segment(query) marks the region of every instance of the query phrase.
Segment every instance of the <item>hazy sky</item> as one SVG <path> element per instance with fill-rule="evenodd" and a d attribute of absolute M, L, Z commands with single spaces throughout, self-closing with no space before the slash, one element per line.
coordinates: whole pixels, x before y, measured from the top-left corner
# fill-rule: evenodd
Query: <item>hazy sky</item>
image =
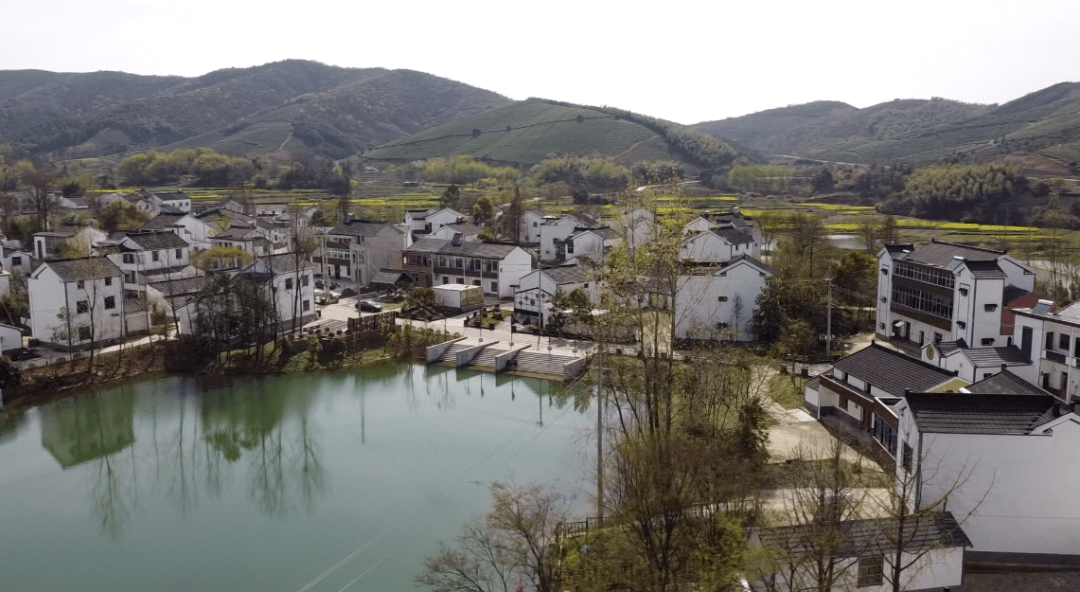
<path fill-rule="evenodd" d="M 669 0 L 645 4 L 555 0 L 530 3 L 482 0 L 468 2 L 430 1 L 252 3 L 233 0 L 146 1 L 142 0 L 0 0 L 0 70 L 33 68 L 60 71 L 120 70 L 133 73 L 195 76 L 226 67 L 245 67 L 290 58 L 309 59 L 339 66 L 409 68 L 449 78 L 519 99 L 535 96 L 587 104 L 614 106 L 690 124 L 820 99 L 839 100 L 861 107 L 896 98 L 942 97 L 971 102 L 1005 102 L 1054 83 L 1080 79 L 1080 53 L 1073 38 L 1080 21 L 1080 0 L 918 0 L 905 2 L 776 0 L 710 1 Z"/>

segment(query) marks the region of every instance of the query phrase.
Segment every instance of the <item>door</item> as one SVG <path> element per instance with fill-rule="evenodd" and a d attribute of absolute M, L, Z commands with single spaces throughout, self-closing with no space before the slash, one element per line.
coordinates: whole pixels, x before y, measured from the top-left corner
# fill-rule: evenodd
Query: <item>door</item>
<path fill-rule="evenodd" d="M 1031 358 L 1031 353 L 1033 334 L 1033 328 L 1025 326 L 1022 330 L 1021 345 L 1021 351 L 1029 361 Z"/>

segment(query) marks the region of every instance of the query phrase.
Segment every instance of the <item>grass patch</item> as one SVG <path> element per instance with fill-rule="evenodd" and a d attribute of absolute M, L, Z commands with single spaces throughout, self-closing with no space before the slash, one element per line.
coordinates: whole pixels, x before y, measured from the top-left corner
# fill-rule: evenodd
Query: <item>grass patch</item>
<path fill-rule="evenodd" d="M 769 394 L 772 399 L 786 409 L 802 409 L 804 406 L 804 400 L 805 380 L 800 377 L 787 374 L 776 374 L 768 379 L 767 385 L 769 390 Z"/>

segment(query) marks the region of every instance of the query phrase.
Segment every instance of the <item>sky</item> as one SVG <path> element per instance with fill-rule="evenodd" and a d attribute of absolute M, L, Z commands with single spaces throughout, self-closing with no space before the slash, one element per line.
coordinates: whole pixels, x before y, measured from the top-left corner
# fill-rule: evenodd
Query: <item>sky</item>
<path fill-rule="evenodd" d="M 818 100 L 839 100 L 861 108 L 893 99 L 941 97 L 968 102 L 1003 103 L 1058 82 L 1080 80 L 1080 60 L 1072 37 L 1080 22 L 1080 2 L 1073 0 L 910 0 L 905 2 L 748 0 L 669 0 L 645 4 L 563 0 L 540 2 L 473 1 L 345 2 L 318 0 L 296 3 L 260 3 L 219 0 L 152 1 L 140 0 L 1 0 L 0 69 L 37 69 L 72 72 L 115 70 L 139 74 L 198 76 L 220 68 L 252 66 L 285 59 L 310 59 L 337 66 L 403 68 L 428 72 L 519 99 L 535 96 L 590 105 L 607 105 L 689 124 Z"/>

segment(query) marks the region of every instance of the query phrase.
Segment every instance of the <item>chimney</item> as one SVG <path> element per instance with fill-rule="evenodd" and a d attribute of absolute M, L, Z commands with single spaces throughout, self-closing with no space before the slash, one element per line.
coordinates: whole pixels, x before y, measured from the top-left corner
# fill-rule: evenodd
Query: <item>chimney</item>
<path fill-rule="evenodd" d="M 455 232 L 451 240 L 451 244 L 454 246 L 461 246 L 463 239 L 463 234 L 460 232 Z"/>

